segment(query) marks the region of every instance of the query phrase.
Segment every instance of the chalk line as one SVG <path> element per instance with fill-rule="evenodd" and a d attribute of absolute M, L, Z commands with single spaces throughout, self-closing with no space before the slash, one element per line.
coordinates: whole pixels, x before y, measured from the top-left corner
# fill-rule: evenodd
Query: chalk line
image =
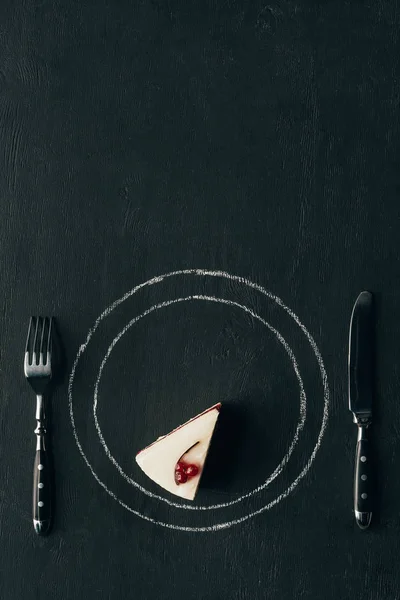
<path fill-rule="evenodd" d="M 232 526 L 243 522 L 271 508 L 289 495 L 308 472 L 321 445 L 329 417 L 329 389 L 326 372 L 322 357 L 316 343 L 311 335 L 294 312 L 284 304 L 280 298 L 272 294 L 259 285 L 245 278 L 229 274 L 223 271 L 214 271 L 203 269 L 185 269 L 167 273 L 144 282 L 135 287 L 103 311 L 87 334 L 86 340 L 80 347 L 72 367 L 68 387 L 69 407 L 71 422 L 75 439 L 79 450 L 92 475 L 108 494 L 112 497 L 122 506 L 134 514 L 148 521 L 170 529 L 192 532 L 210 532 L 228 528 Z M 242 283 L 248 287 L 255 289 L 278 304 L 296 323 L 304 333 L 313 350 L 317 360 L 321 376 L 324 392 L 324 401 L 322 421 L 316 444 L 308 461 L 298 476 L 286 490 L 269 503 L 258 510 L 233 520 L 204 527 L 187 527 L 164 522 L 153 519 L 131 508 L 116 496 L 100 479 L 92 467 L 80 443 L 75 424 L 73 409 L 72 387 L 77 366 L 81 357 L 102 320 L 108 316 L 116 307 L 134 294 L 143 287 L 158 284 L 171 276 L 187 275 L 219 277 Z"/>
<path fill-rule="evenodd" d="M 280 474 L 287 463 L 298 441 L 300 432 L 303 429 L 306 417 L 306 396 L 303 383 L 296 359 L 290 347 L 280 333 L 256 313 L 247 307 L 236 302 L 211 296 L 193 295 L 187 297 L 166 301 L 153 306 L 131 320 L 112 341 L 105 355 L 101 364 L 95 386 L 93 411 L 96 428 L 100 441 L 107 456 L 127 482 L 137 488 L 150 497 L 164 502 L 171 506 L 188 510 L 208 510 L 224 508 L 240 502 L 264 489 Z M 105 441 L 97 416 L 98 393 L 101 376 L 106 363 L 116 344 L 129 329 L 142 318 L 159 309 L 175 304 L 193 300 L 202 300 L 219 303 L 240 308 L 267 327 L 278 339 L 291 359 L 300 389 L 300 414 L 294 437 L 284 458 L 264 483 L 247 493 L 228 502 L 212 505 L 193 505 L 178 503 L 157 494 L 151 492 L 127 475 L 112 454 Z"/>

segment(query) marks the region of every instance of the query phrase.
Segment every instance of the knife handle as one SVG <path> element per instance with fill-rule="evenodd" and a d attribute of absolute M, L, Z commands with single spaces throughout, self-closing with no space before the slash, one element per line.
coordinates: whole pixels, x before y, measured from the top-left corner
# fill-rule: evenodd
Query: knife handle
<path fill-rule="evenodd" d="M 33 477 L 33 502 L 32 506 L 33 514 L 33 521 L 35 532 L 39 535 L 44 535 L 48 533 L 51 525 L 52 512 L 51 501 L 52 497 L 51 488 L 51 464 L 46 446 L 46 432 L 44 411 L 43 396 L 37 396 L 37 409 L 36 413 L 37 425 L 35 432 L 37 441 Z"/>
<path fill-rule="evenodd" d="M 364 529 L 368 527 L 371 521 L 373 504 L 372 491 L 372 470 L 370 444 L 366 436 L 366 428 L 359 425 L 359 433 L 356 451 L 355 476 L 354 479 L 354 509 L 356 521 L 360 528 Z"/>

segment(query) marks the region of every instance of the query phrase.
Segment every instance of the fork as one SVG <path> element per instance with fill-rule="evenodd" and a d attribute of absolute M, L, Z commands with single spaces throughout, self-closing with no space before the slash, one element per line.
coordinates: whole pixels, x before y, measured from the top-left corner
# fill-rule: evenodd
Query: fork
<path fill-rule="evenodd" d="M 31 317 L 29 325 L 24 362 L 24 370 L 26 378 L 36 395 L 36 417 L 37 425 L 34 432 L 37 440 L 33 479 L 33 523 L 35 532 L 39 535 L 45 535 L 50 529 L 52 520 L 51 483 L 51 464 L 46 443 L 46 423 L 44 394 L 48 389 L 52 376 L 52 340 L 53 318 Z"/>

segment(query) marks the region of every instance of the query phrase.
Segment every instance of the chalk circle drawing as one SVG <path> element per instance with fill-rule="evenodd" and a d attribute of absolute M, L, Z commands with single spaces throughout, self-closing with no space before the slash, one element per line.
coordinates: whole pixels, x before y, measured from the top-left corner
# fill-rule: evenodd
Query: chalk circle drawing
<path fill-rule="evenodd" d="M 117 300 L 100 315 L 88 333 L 85 341 L 80 347 L 70 374 L 68 390 L 70 416 L 74 435 L 79 451 L 93 476 L 108 494 L 131 513 L 154 524 L 177 530 L 193 532 L 210 532 L 225 529 L 243 522 L 270 509 L 284 499 L 294 490 L 310 469 L 322 442 L 328 421 L 329 411 L 329 389 L 326 372 L 321 354 L 313 338 L 296 314 L 277 297 L 258 284 L 239 276 L 232 275 L 226 272 L 200 269 L 186 269 L 171 272 L 155 277 L 138 285 Z M 312 453 L 296 478 L 281 494 L 257 510 L 243 515 L 235 519 L 203 527 L 185 526 L 160 521 L 142 513 L 123 502 L 98 476 L 88 459 L 80 441 L 75 423 L 73 403 L 73 387 L 76 370 L 80 359 L 86 350 L 92 337 L 102 321 L 116 308 L 144 287 L 158 284 L 171 277 L 186 276 L 192 275 L 202 277 L 215 277 L 237 282 L 257 291 L 272 300 L 286 312 L 303 332 L 313 351 L 318 364 L 323 387 L 323 413 L 320 429 Z M 106 455 L 124 479 L 143 493 L 154 499 L 183 510 L 205 511 L 222 509 L 238 503 L 262 491 L 281 473 L 287 463 L 298 441 L 300 433 L 306 421 L 307 399 L 297 361 L 290 346 L 279 332 L 260 316 L 248 307 L 227 299 L 203 295 L 192 295 L 156 304 L 134 318 L 119 332 L 110 345 L 101 363 L 94 390 L 93 416 L 98 436 Z M 198 505 L 180 504 L 162 496 L 150 492 L 126 474 L 111 453 L 104 438 L 97 416 L 99 385 L 104 367 L 114 347 L 125 333 L 139 320 L 153 312 L 174 304 L 191 301 L 204 301 L 220 303 L 239 308 L 263 324 L 274 334 L 285 350 L 292 363 L 300 389 L 300 408 L 299 417 L 294 436 L 285 455 L 273 472 L 260 486 L 241 496 L 225 503 L 210 505 Z"/>
<path fill-rule="evenodd" d="M 150 497 L 180 509 L 193 510 L 213 510 L 227 507 L 240 502 L 264 489 L 280 474 L 287 463 L 298 441 L 300 432 L 303 428 L 305 422 L 307 401 L 303 383 L 296 359 L 290 347 L 280 333 L 251 309 L 236 302 L 211 296 L 193 295 L 163 302 L 153 306 L 129 322 L 112 341 L 102 361 L 95 385 L 93 411 L 95 424 L 98 436 L 106 454 L 116 468 L 126 481 Z M 136 323 L 142 318 L 155 311 L 174 304 L 196 300 L 200 300 L 219 303 L 240 308 L 267 327 L 277 338 L 284 348 L 291 360 L 300 387 L 300 409 L 299 418 L 293 439 L 287 452 L 279 464 L 263 484 L 247 493 L 228 502 L 212 505 L 205 505 L 181 504 L 147 490 L 126 474 L 111 453 L 104 438 L 97 416 L 98 396 L 99 385 L 104 367 L 114 347 L 124 334 Z"/>

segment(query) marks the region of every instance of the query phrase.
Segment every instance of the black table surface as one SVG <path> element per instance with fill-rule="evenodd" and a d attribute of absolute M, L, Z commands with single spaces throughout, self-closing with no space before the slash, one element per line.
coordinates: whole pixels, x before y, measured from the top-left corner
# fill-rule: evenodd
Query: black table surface
<path fill-rule="evenodd" d="M 206 600 L 311 599 L 393 600 L 400 598 L 399 437 L 400 354 L 399 49 L 399 7 L 397 2 L 275 2 L 146 0 L 88 2 L 16 0 L 0 3 L 0 278 L 2 289 L 0 317 L 0 597 L 5 600 L 120 599 Z M 347 408 L 347 352 L 349 319 L 354 300 L 363 288 L 376 294 L 377 370 L 373 437 L 377 484 L 376 507 L 371 529 L 359 531 L 351 510 L 356 431 Z M 46 539 L 35 535 L 31 520 L 32 471 L 34 455 L 34 398 L 23 377 L 22 360 L 29 315 L 55 314 L 64 346 L 65 368 L 51 398 L 56 507 L 53 531 Z M 188 510 L 165 503 L 175 499 L 152 484 L 138 469 L 133 458 L 138 449 L 219 400 L 224 406 L 196 505 L 231 504 L 218 509 Z M 87 347 L 81 347 L 99 315 L 136 286 L 162 274 L 192 269 L 221 271 L 247 279 L 280 298 L 298 318 L 315 341 L 326 371 L 329 399 L 327 426 L 314 460 L 308 464 L 323 421 L 324 391 L 317 357 L 300 325 L 272 298 L 241 281 L 203 273 L 180 273 L 141 288 L 102 319 Z M 307 412 L 296 448 L 280 474 L 264 489 L 237 500 L 263 484 L 289 450 L 299 418 L 299 382 L 280 334 L 292 349 L 307 397 Z M 94 425 L 93 391 L 103 356 L 123 326 L 153 306 L 159 307 L 133 323 L 111 352 L 98 387 L 97 417 L 107 446 L 126 479 L 105 454 Z M 83 460 L 72 428 L 70 400 L 78 439 L 94 473 Z M 163 499 L 156 499 L 128 482 L 129 478 Z M 84 350 L 72 381 L 70 375 L 79 349 Z M 226 299 L 228 303 L 197 299 L 192 296 Z"/>

